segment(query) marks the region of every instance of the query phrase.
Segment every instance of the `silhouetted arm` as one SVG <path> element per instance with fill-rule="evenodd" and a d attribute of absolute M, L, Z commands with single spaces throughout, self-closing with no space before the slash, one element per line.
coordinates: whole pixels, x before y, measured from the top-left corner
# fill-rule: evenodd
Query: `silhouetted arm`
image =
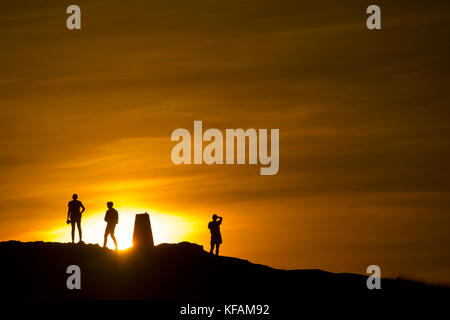
<path fill-rule="evenodd" d="M 219 226 L 222 222 L 223 218 L 222 217 L 218 217 L 219 221 L 218 222 Z"/>
<path fill-rule="evenodd" d="M 70 205 L 68 208 L 67 219 L 68 222 L 70 215 Z"/>
<path fill-rule="evenodd" d="M 81 215 L 85 210 L 85 208 L 83 204 L 81 202 L 81 209 L 82 207 Z"/>

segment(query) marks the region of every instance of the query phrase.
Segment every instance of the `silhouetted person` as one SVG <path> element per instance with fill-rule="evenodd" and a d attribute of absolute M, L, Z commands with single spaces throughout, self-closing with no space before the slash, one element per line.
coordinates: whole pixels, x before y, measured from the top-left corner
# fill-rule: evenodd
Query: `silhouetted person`
<path fill-rule="evenodd" d="M 103 247 L 105 248 L 107 243 L 107 239 L 108 235 L 111 235 L 111 239 L 112 238 L 115 245 L 115 249 L 117 250 L 118 249 L 117 244 L 117 242 L 114 234 L 116 225 L 117 225 L 118 221 L 118 212 L 113 207 L 113 202 L 108 202 L 107 205 L 108 209 L 106 212 L 104 220 L 108 223 L 107 224 L 105 231 L 104 238 L 104 243 Z"/>
<path fill-rule="evenodd" d="M 220 254 L 219 253 L 219 249 L 221 242 L 222 244 L 222 239 L 220 231 L 220 226 L 222 222 L 223 218 L 219 217 L 215 214 L 212 217 L 213 221 L 209 222 L 208 227 L 210 229 L 211 237 L 211 243 L 210 241 L 211 246 L 210 253 L 212 254 L 214 249 L 214 245 L 216 248 L 216 255 Z"/>
<path fill-rule="evenodd" d="M 85 210 L 85 208 L 81 202 L 82 201 L 76 200 L 78 199 L 78 195 L 77 194 L 73 194 L 72 198 L 74 199 L 68 203 L 68 208 L 67 223 L 71 223 L 71 231 L 72 243 L 74 243 L 75 235 L 75 224 L 77 225 L 79 236 L 79 242 L 82 242 L 82 238 L 81 221 L 82 214 Z"/>

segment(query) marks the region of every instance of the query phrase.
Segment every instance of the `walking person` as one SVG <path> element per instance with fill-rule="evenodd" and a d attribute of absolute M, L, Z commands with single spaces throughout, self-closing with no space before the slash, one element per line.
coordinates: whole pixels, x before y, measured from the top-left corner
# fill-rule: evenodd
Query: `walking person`
<path fill-rule="evenodd" d="M 107 205 L 108 209 L 106 212 L 105 217 L 104 219 L 107 223 L 104 236 L 104 243 L 103 247 L 106 248 L 108 235 L 110 235 L 115 245 L 115 250 L 118 250 L 117 242 L 114 234 L 116 225 L 118 224 L 118 212 L 113 207 L 113 202 L 108 202 Z"/>

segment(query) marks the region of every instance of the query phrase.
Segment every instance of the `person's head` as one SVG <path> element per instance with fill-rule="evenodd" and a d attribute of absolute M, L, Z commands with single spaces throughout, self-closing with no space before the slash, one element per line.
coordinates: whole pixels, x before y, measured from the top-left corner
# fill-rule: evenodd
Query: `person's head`
<path fill-rule="evenodd" d="M 110 210 L 113 206 L 113 202 L 109 201 L 111 202 L 107 202 L 107 206 Z"/>
<path fill-rule="evenodd" d="M 78 195 L 77 194 L 73 194 L 72 198 L 74 199 L 72 200 L 77 200 L 78 199 Z"/>
<path fill-rule="evenodd" d="M 213 214 L 212 218 L 214 222 L 215 221 L 216 221 L 218 217 L 217 214 Z"/>

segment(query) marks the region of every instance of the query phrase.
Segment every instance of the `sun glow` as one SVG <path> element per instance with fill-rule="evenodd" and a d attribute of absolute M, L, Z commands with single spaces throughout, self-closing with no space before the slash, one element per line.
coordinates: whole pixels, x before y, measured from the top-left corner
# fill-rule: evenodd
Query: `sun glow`
<path fill-rule="evenodd" d="M 188 240 L 195 229 L 193 221 L 188 220 L 180 215 L 166 214 L 143 209 L 129 208 L 122 208 L 118 207 L 119 217 L 119 222 L 115 230 L 115 234 L 117 241 L 119 250 L 127 249 L 132 246 L 132 242 L 135 214 L 149 212 L 154 241 L 155 245 L 162 243 L 175 242 L 179 242 Z M 103 246 L 104 233 L 106 225 L 104 218 L 105 212 L 91 214 L 82 220 L 83 241 L 87 243 L 97 243 Z M 70 232 L 70 224 L 65 227 L 53 230 L 49 233 L 52 241 L 56 241 L 67 242 L 71 241 Z M 111 238 L 108 237 L 107 247 L 114 250 L 114 244 Z M 78 242 L 78 234 L 76 230 L 75 241 Z"/>

